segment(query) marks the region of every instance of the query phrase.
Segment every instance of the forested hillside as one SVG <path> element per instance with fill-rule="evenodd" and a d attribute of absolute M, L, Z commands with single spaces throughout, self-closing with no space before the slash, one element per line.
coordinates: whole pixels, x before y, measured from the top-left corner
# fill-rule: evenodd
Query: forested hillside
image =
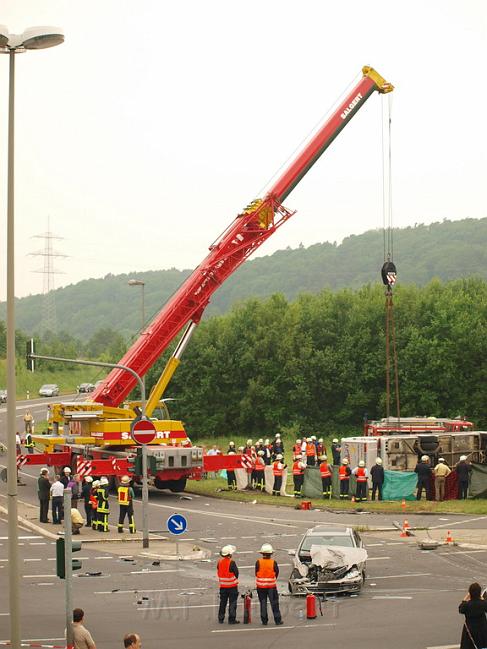
<path fill-rule="evenodd" d="M 269 256 L 247 261 L 219 290 L 206 310 L 206 316 L 224 313 L 234 304 L 250 297 L 267 297 L 275 293 L 281 293 L 290 301 L 301 293 L 317 293 L 323 289 L 357 288 L 379 282 L 379 271 L 383 261 L 383 231 L 376 230 L 348 237 L 341 244 L 321 243 L 305 248 L 281 250 Z M 477 276 L 487 279 L 487 218 L 478 220 L 472 219 L 415 226 L 396 230 L 394 236 L 394 259 L 398 268 L 399 285 L 411 284 L 424 285 L 435 277 L 445 280 Z M 86 341 L 98 330 L 106 328 L 117 329 L 126 339 L 136 333 L 140 325 L 140 292 L 126 285 L 132 275 L 108 275 L 102 279 L 90 279 L 55 291 L 59 330 Z M 171 269 L 136 274 L 145 284 L 146 311 L 147 319 L 155 314 L 191 271 Z M 16 314 L 18 327 L 28 334 L 38 332 L 42 311 L 42 296 L 36 295 L 18 300 Z M 0 306 L 0 319 L 5 318 L 5 304 Z"/>

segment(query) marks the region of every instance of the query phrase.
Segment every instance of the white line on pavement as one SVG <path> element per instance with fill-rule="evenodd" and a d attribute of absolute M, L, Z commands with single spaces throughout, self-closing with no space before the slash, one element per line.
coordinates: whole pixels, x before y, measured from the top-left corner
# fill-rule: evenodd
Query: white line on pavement
<path fill-rule="evenodd" d="M 405 578 L 423 576 L 429 576 L 432 574 L 430 573 L 413 573 L 409 574 L 392 575 L 380 576 L 368 576 L 368 580 L 386 579 L 393 578 Z"/>
<path fill-rule="evenodd" d="M 94 557 L 95 561 L 96 560 L 113 559 L 113 556 L 103 556 L 99 557 Z"/>
<path fill-rule="evenodd" d="M 272 626 L 263 628 L 261 627 L 254 628 L 222 629 L 217 629 L 210 631 L 213 633 L 224 633 L 247 632 L 257 632 L 255 631 L 264 632 L 281 630 L 309 628 L 324 627 L 334 627 L 337 625 L 329 623 L 330 624 L 314 624 L 296 625 L 292 625 Z"/>
<path fill-rule="evenodd" d="M 425 649 L 459 649 L 459 645 L 457 644 L 453 645 L 449 645 L 433 646 L 428 647 Z"/>
<path fill-rule="evenodd" d="M 161 573 L 172 573 L 181 572 L 181 570 L 175 569 L 165 569 L 163 570 L 148 570 L 132 571 L 128 574 L 142 574 L 147 575 Z"/>
<path fill-rule="evenodd" d="M 32 542 L 28 545 L 46 545 L 46 542 Z"/>
<path fill-rule="evenodd" d="M 181 588 L 167 588 L 163 589 L 142 589 L 134 590 L 136 589 L 126 590 L 98 591 L 95 591 L 94 594 L 130 594 L 134 594 L 143 595 L 147 593 L 173 592 L 177 591 L 181 592 Z M 208 590 L 208 587 L 196 587 L 191 589 L 192 591 L 201 590 Z"/>
<path fill-rule="evenodd" d="M 371 547 L 375 547 L 382 546 L 385 544 L 381 543 L 375 543 L 371 544 L 366 544 L 365 548 Z"/>
<path fill-rule="evenodd" d="M 52 582 L 41 582 L 36 585 L 38 586 L 51 586 L 55 584 Z"/>
<path fill-rule="evenodd" d="M 52 578 L 56 576 L 57 575 L 51 574 L 34 574 L 32 575 L 22 575 L 23 578 Z"/>
<path fill-rule="evenodd" d="M 392 558 L 388 556 L 384 556 L 386 557 L 367 557 L 367 561 L 384 560 L 389 560 Z"/>
<path fill-rule="evenodd" d="M 459 521 L 445 523 L 434 526 L 430 526 L 429 530 L 430 529 L 449 528 L 452 526 L 457 525 L 464 525 L 465 523 L 474 522 L 487 519 L 487 516 L 481 516 L 483 517 L 478 517 L 476 518 L 459 520 Z"/>
<path fill-rule="evenodd" d="M 412 596 L 373 596 L 372 599 L 375 600 L 409 600 L 413 599 Z"/>
<path fill-rule="evenodd" d="M 473 550 L 455 550 L 447 552 L 441 552 L 438 554 L 443 555 L 447 555 L 454 556 L 458 554 L 484 553 L 487 552 L 487 549 L 479 549 Z"/>
<path fill-rule="evenodd" d="M 241 539 L 256 539 L 256 538 L 255 534 L 254 536 L 242 536 Z"/>

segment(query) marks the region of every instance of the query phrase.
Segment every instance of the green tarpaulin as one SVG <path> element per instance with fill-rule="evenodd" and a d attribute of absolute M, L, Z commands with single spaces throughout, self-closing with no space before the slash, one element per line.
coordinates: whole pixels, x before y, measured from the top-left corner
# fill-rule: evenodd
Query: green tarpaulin
<path fill-rule="evenodd" d="M 386 470 L 385 475 L 383 489 L 383 500 L 414 500 L 415 496 L 417 481 L 417 474 L 413 472 L 392 471 Z"/>
<path fill-rule="evenodd" d="M 323 496 L 321 475 L 318 467 L 308 467 L 305 471 L 303 493 L 307 498 L 322 498 Z M 332 468 L 332 497 L 338 499 L 340 490 L 338 473 L 339 467 L 334 465 Z M 350 496 L 355 494 L 356 482 L 354 476 L 351 476 L 350 483 Z"/>
<path fill-rule="evenodd" d="M 471 497 L 478 498 L 487 498 L 487 466 L 478 464 L 472 464 L 471 481 L 470 480 L 469 494 Z"/>

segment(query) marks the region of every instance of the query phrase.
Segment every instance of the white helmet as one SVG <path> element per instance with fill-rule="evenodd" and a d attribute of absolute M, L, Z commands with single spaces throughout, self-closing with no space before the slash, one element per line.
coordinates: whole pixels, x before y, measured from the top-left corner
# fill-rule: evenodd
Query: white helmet
<path fill-rule="evenodd" d="M 466 455 L 462 455 L 461 457 L 460 455 L 460 461 L 465 461 L 467 460 L 467 456 Z"/>
<path fill-rule="evenodd" d="M 379 457 L 377 457 L 375 461 L 377 465 L 382 465 L 382 459 Z"/>
<path fill-rule="evenodd" d="M 321 461 L 325 461 L 327 460 L 327 456 L 325 455 L 321 455 L 320 458 Z"/>
<path fill-rule="evenodd" d="M 306 438 L 307 443 L 308 442 L 310 442 L 313 440 L 311 439 L 313 438 L 310 437 Z"/>
<path fill-rule="evenodd" d="M 258 456 L 262 456 L 264 455 L 264 451 L 263 450 L 259 450 L 257 453 Z"/>
<path fill-rule="evenodd" d="M 302 455 L 301 454 L 298 454 L 295 456 L 295 460 L 298 460 L 302 458 Z"/>
<path fill-rule="evenodd" d="M 71 473 L 71 468 L 69 467 L 65 467 L 63 470 L 64 473 Z"/>
<path fill-rule="evenodd" d="M 429 457 L 425 455 L 424 454 L 421 458 L 422 463 L 423 462 L 427 462 L 429 461 Z"/>
<path fill-rule="evenodd" d="M 265 445 L 268 445 L 270 442 L 270 440 L 268 439 L 265 440 Z"/>
<path fill-rule="evenodd" d="M 281 436 L 280 433 L 276 433 L 275 437 L 278 438 L 282 437 Z"/>
<path fill-rule="evenodd" d="M 316 436 L 311 436 L 311 441 L 316 441 L 317 437 L 316 439 Z"/>
<path fill-rule="evenodd" d="M 100 480 L 94 480 L 92 484 L 92 486 L 93 488 L 97 488 L 100 484 Z"/>
<path fill-rule="evenodd" d="M 221 556 L 225 557 L 226 556 L 230 556 L 236 551 L 236 547 L 232 545 L 227 545 L 223 546 L 220 552 Z"/>
<path fill-rule="evenodd" d="M 264 442 L 262 438 L 260 439 L 259 439 L 257 443 L 259 444 L 263 444 Z"/>
<path fill-rule="evenodd" d="M 334 443 L 338 443 L 340 441 L 336 438 L 335 438 L 331 441 Z"/>
<path fill-rule="evenodd" d="M 440 457 L 438 461 L 442 463 L 446 462 L 445 461 L 445 459 L 441 457 Z"/>
<path fill-rule="evenodd" d="M 283 458 L 282 454 L 277 454 L 276 456 L 276 460 L 282 460 Z"/>
<path fill-rule="evenodd" d="M 296 439 L 296 444 L 301 444 L 302 442 L 302 440 L 300 439 Z"/>
<path fill-rule="evenodd" d="M 48 474 L 48 468 L 44 467 L 40 469 L 40 475 L 42 475 L 47 472 Z"/>
<path fill-rule="evenodd" d="M 124 475 L 123 477 L 122 475 L 121 482 L 123 484 L 129 484 L 130 482 L 130 477 L 128 475 Z"/>
<path fill-rule="evenodd" d="M 365 463 L 362 459 L 360 462 L 359 460 L 358 466 L 361 467 L 365 467 Z"/>
<path fill-rule="evenodd" d="M 87 476 L 83 479 L 85 479 L 85 482 L 89 483 L 93 482 L 93 480 L 92 476 Z"/>
<path fill-rule="evenodd" d="M 261 548 L 259 552 L 262 554 L 273 554 L 274 551 L 272 545 L 268 543 L 264 543 Z"/>
<path fill-rule="evenodd" d="M 321 443 L 323 443 L 323 438 L 319 438 L 318 442 Z"/>
<path fill-rule="evenodd" d="M 345 457 L 342 461 L 342 464 L 346 465 L 349 464 L 349 460 L 346 458 Z"/>
<path fill-rule="evenodd" d="M 235 446 L 235 443 L 232 441 L 230 441 L 229 444 L 229 446 Z"/>
<path fill-rule="evenodd" d="M 241 447 L 238 447 L 239 452 L 240 451 L 244 451 L 244 447 L 243 446 L 239 446 Z"/>
<path fill-rule="evenodd" d="M 247 442 L 247 446 L 251 446 L 252 444 L 252 439 L 248 439 Z"/>
<path fill-rule="evenodd" d="M 233 451 L 230 451 L 229 450 L 228 455 L 234 455 L 237 454 Z"/>
<path fill-rule="evenodd" d="M 102 476 L 100 479 L 100 485 L 103 486 L 110 484 L 106 476 Z"/>

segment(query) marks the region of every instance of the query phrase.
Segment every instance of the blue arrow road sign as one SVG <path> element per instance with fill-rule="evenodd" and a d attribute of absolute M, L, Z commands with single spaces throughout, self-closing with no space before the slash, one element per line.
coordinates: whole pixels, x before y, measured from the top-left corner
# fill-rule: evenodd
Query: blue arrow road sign
<path fill-rule="evenodd" d="M 178 514 L 174 514 L 167 519 L 167 528 L 169 532 L 174 535 L 179 535 L 185 532 L 187 528 L 187 519 L 182 515 Z"/>

